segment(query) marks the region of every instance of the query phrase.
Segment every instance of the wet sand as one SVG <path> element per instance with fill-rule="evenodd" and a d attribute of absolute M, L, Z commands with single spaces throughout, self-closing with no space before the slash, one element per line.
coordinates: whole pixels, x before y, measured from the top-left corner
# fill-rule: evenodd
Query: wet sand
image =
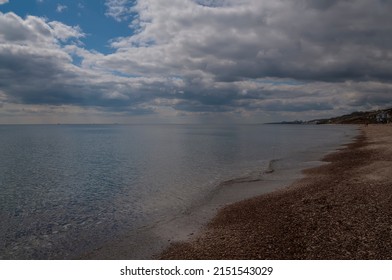
<path fill-rule="evenodd" d="M 329 155 L 323 159 L 327 164 L 304 171 L 305 176 L 284 189 L 229 205 L 220 210 L 202 232 L 188 241 L 173 244 L 158 257 L 162 259 L 392 259 L 392 125 L 371 125 L 362 128 L 362 134 L 351 144 L 337 152 Z"/>

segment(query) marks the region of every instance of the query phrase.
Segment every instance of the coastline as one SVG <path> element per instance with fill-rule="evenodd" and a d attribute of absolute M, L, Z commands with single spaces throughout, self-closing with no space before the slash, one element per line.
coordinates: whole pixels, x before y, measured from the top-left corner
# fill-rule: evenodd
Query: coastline
<path fill-rule="evenodd" d="M 306 161 L 298 160 L 300 161 L 290 164 L 284 161 L 278 165 L 277 160 L 273 160 L 269 165 L 268 169 L 259 174 L 251 174 L 246 177 L 234 179 L 222 182 L 214 191 L 197 204 L 189 208 L 186 213 L 181 213 L 170 220 L 166 221 L 146 227 L 122 237 L 111 241 L 93 250 L 80 255 L 77 259 L 97 259 L 101 260 L 136 259 L 141 259 L 148 260 L 155 259 L 163 252 L 172 245 L 188 241 L 194 237 L 199 236 L 210 222 L 219 212 L 223 208 L 242 201 L 277 191 L 304 177 L 303 170 L 312 167 L 318 166 L 324 164 L 317 159 L 319 152 L 308 156 Z"/>
<path fill-rule="evenodd" d="M 372 125 L 362 128 L 362 132 L 353 143 L 338 151 L 323 157 L 327 164 L 307 169 L 303 172 L 305 176 L 283 189 L 226 206 L 207 225 L 200 234 L 185 242 L 179 242 L 172 245 L 159 256 L 160 259 L 392 259 L 392 182 L 390 171 L 392 167 L 392 149 L 388 145 L 392 140 L 392 125 Z"/>
<path fill-rule="evenodd" d="M 304 177 L 302 170 L 326 164 L 319 160 L 324 156 L 338 149 L 351 142 L 358 133 L 358 126 L 351 126 L 344 130 L 344 134 L 338 139 L 327 141 L 321 146 L 314 145 L 310 148 L 305 146 L 300 150 L 282 157 L 277 157 L 270 160 L 268 165 L 262 165 L 249 173 L 245 173 L 241 176 L 222 181 L 214 187 L 214 190 L 188 207 L 185 211 L 176 213 L 168 219 L 161 220 L 157 223 L 129 232 L 119 238 L 114 238 L 110 241 L 77 257 L 79 259 L 154 259 L 173 244 L 181 243 L 193 239 L 201 234 L 211 220 L 217 215 L 219 210 L 231 204 L 279 190 Z M 325 127 L 327 132 L 329 127 Z"/>

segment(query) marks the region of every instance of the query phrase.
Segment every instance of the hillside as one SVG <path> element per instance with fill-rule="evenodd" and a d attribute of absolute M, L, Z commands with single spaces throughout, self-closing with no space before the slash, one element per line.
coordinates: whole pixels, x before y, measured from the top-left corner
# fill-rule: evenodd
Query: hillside
<path fill-rule="evenodd" d="M 383 123 L 387 123 L 391 122 L 392 108 L 388 108 L 390 109 L 372 111 L 364 112 L 353 112 L 353 113 L 337 117 L 326 119 L 319 119 L 305 122 L 311 124 L 360 124 Z"/>

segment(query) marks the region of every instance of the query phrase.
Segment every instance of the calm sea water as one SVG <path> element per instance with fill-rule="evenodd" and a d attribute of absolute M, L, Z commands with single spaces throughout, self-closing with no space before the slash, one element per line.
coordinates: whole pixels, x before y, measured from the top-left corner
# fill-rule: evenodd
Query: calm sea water
<path fill-rule="evenodd" d="M 167 220 L 186 211 L 192 205 L 200 203 L 222 182 L 266 170 L 270 161 L 276 159 L 283 161 L 292 159 L 305 160 L 310 152 L 320 155 L 351 139 L 356 133 L 355 127 L 347 126 L 243 125 L 234 126 L 178 125 L 134 125 L 130 126 L 110 125 L 20 125 L 16 126 L 0 126 L 0 259 L 61 259 L 74 258 L 108 241 L 143 227 Z"/>

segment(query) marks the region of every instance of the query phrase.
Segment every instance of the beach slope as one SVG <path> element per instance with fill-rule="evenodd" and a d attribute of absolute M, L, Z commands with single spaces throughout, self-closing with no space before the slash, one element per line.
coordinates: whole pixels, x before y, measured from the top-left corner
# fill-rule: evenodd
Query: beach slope
<path fill-rule="evenodd" d="M 223 208 L 200 235 L 187 242 L 174 244 L 160 255 L 160 259 L 392 259 L 392 125 L 370 125 L 362 128 L 362 133 L 352 144 L 324 158 L 327 164 L 303 171 L 306 176 L 283 190 L 278 191 L 236 203 Z"/>

